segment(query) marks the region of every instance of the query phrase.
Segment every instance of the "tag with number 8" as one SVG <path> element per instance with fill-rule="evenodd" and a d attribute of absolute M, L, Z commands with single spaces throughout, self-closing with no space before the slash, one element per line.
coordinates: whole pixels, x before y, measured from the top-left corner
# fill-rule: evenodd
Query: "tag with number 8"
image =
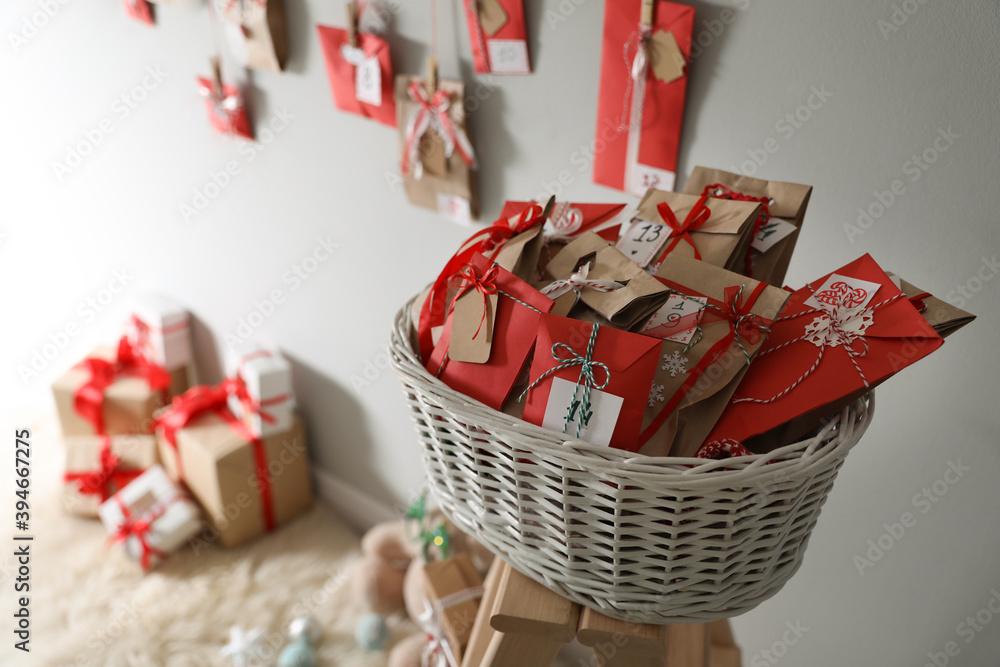
<path fill-rule="evenodd" d="M 664 224 L 656 222 L 637 220 L 630 225 L 623 236 L 619 240 L 616 246 L 620 251 L 639 265 L 645 267 L 652 261 L 669 237 L 669 228 Z"/>

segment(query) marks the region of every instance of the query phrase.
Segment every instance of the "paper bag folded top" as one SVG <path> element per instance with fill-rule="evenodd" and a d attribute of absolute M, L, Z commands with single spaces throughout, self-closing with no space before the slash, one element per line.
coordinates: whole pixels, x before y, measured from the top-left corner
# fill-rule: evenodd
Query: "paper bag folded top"
<path fill-rule="evenodd" d="M 894 283 L 917 309 L 928 323 L 942 338 L 946 338 L 974 320 L 975 316 L 938 298 L 927 292 L 889 273 L 890 277 Z"/>
<path fill-rule="evenodd" d="M 287 58 L 288 44 L 285 14 L 282 0 L 214 0 L 222 19 L 225 36 L 233 54 L 242 65 L 249 68 L 280 72 L 283 68 Z"/>

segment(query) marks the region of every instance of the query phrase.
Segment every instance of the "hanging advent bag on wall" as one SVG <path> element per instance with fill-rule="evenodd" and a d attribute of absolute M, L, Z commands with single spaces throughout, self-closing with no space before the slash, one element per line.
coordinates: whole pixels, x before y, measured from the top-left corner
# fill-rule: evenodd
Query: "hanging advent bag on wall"
<path fill-rule="evenodd" d="M 522 0 L 464 0 L 464 6 L 474 61 L 474 65 L 476 73 L 513 74 L 529 74 L 531 70 Z"/>
<path fill-rule="evenodd" d="M 673 190 L 687 82 L 687 70 L 695 12 L 692 7 L 661 0 L 618 0 L 606 3 L 597 123 L 595 144 L 604 150 L 595 150 L 594 182 L 641 196 L 649 188 Z"/>
<path fill-rule="evenodd" d="M 287 56 L 288 44 L 283 0 L 214 0 L 223 25 L 223 30 L 228 44 L 236 60 L 245 67 L 279 72 L 283 69 Z"/>
<path fill-rule="evenodd" d="M 131 19 L 150 25 L 154 24 L 154 18 L 153 7 L 145 0 L 122 0 L 127 16 Z"/>

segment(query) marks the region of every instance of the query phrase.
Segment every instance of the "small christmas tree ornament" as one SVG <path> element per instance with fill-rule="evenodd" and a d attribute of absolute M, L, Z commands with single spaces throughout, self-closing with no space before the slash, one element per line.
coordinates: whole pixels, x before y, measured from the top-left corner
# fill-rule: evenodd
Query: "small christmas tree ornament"
<path fill-rule="evenodd" d="M 278 667 L 317 667 L 318 659 L 315 649 L 321 638 L 321 631 L 315 620 L 310 615 L 294 619 L 289 627 L 289 634 L 293 641 L 283 649 L 278 658 Z"/>
<path fill-rule="evenodd" d="M 388 640 L 389 632 L 383 616 L 377 613 L 369 613 L 362 617 L 355 630 L 355 639 L 358 645 L 362 648 L 369 651 L 377 651 L 382 650 Z"/>

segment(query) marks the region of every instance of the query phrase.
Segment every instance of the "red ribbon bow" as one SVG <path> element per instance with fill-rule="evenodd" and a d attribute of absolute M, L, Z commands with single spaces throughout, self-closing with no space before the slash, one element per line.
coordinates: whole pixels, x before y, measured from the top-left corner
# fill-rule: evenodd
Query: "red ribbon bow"
<path fill-rule="evenodd" d="M 120 461 L 111 450 L 110 438 L 103 436 L 97 470 L 83 472 L 65 473 L 64 478 L 65 482 L 77 482 L 78 489 L 81 494 L 99 496 L 102 503 L 112 495 L 108 488 L 113 484 L 116 490 L 122 488 L 143 472 L 139 470 L 122 470 L 118 469 Z"/>
<path fill-rule="evenodd" d="M 150 361 L 142 356 L 125 335 L 119 341 L 117 353 L 114 361 L 98 358 L 86 358 L 80 366 L 90 374 L 90 378 L 74 393 L 74 407 L 78 414 L 92 425 L 96 434 L 104 435 L 106 427 L 103 414 L 103 406 L 106 389 L 122 376 L 132 376 L 144 379 L 153 390 L 166 391 L 171 382 L 170 374 L 161 366 Z"/>
<path fill-rule="evenodd" d="M 683 222 L 679 221 L 667 202 L 662 202 L 657 205 L 657 210 L 664 221 L 672 230 L 668 238 L 673 239 L 662 256 L 669 254 L 679 243 L 683 239 L 690 244 L 694 252 L 695 259 L 701 260 L 700 254 L 692 239 L 690 232 L 699 228 L 711 218 L 711 210 L 706 206 L 707 196 L 703 195 L 691 209 Z"/>
<path fill-rule="evenodd" d="M 488 307 L 487 299 L 489 295 L 497 294 L 498 289 L 495 283 L 498 273 L 498 266 L 494 264 L 482 276 L 478 276 L 473 265 L 466 263 L 451 279 L 451 283 L 460 289 L 452 301 L 452 310 L 455 303 L 460 297 L 473 288 L 482 295 L 482 315 L 478 328 L 472 338 L 476 339 L 481 330 L 486 318 Z"/>
<path fill-rule="evenodd" d="M 731 286 L 724 289 L 724 306 L 722 313 L 730 322 L 732 333 L 745 340 L 752 345 L 756 345 L 761 339 L 762 331 L 768 331 L 767 326 L 752 310 L 754 303 L 766 287 L 765 283 L 759 283 L 752 293 L 740 302 L 740 298 L 743 291 L 743 286 Z"/>
<path fill-rule="evenodd" d="M 462 266 L 468 264 L 475 253 L 480 251 L 492 260 L 507 240 L 545 222 L 543 207 L 537 204 L 531 204 L 526 207 L 513 219 L 499 219 L 491 226 L 477 232 L 464 242 L 457 253 L 450 259 L 436 280 L 421 310 L 418 326 L 418 336 L 421 358 L 425 360 L 429 359 L 433 348 L 432 329 L 443 324 L 446 316 L 446 286 L 449 279 L 460 270 Z"/>
<path fill-rule="evenodd" d="M 129 537 L 135 537 L 139 543 L 141 548 L 140 565 L 145 572 L 149 569 L 151 562 L 151 557 L 165 558 L 168 554 L 150 545 L 148 538 L 154 523 L 165 511 L 168 505 L 180 497 L 178 496 L 163 504 L 144 518 L 133 519 L 131 513 L 119 495 L 112 496 L 122 512 L 123 518 L 111 539 L 112 543 L 120 542 L 124 543 Z"/>

